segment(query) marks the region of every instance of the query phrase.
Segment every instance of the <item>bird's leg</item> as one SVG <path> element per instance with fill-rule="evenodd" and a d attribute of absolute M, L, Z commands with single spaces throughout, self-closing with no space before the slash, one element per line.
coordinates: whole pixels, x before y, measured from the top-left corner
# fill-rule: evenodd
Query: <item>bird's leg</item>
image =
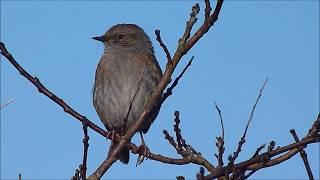
<path fill-rule="evenodd" d="M 146 145 L 141 131 L 138 133 L 140 133 L 141 141 L 142 144 L 138 147 L 139 157 L 138 155 L 136 166 L 141 164 L 144 160 L 145 158 L 148 159 L 150 154 L 150 150 L 149 149 Z"/>
<path fill-rule="evenodd" d="M 112 142 L 115 140 L 115 133 L 117 133 L 113 130 L 109 131 L 108 130 L 107 137 L 105 138 L 109 139 L 110 138 Z"/>

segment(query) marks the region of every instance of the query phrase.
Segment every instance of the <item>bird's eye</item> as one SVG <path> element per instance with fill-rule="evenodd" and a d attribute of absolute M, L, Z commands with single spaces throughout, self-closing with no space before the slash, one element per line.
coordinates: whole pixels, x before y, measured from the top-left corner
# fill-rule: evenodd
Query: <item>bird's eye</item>
<path fill-rule="evenodd" d="M 117 38 L 120 40 L 124 38 L 124 35 L 122 34 L 118 34 Z"/>

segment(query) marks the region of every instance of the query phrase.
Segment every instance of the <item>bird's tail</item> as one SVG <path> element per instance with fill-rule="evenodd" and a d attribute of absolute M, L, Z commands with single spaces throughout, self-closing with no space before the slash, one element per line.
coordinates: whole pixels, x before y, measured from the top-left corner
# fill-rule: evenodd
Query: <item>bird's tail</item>
<path fill-rule="evenodd" d="M 129 155 L 129 149 L 125 147 L 124 148 L 120 153 L 118 156 L 118 158 L 122 163 L 127 164 L 128 164 L 130 156 Z M 112 141 L 109 149 L 108 156 L 109 158 L 110 153 L 116 145 L 117 144 L 113 142 Z"/>

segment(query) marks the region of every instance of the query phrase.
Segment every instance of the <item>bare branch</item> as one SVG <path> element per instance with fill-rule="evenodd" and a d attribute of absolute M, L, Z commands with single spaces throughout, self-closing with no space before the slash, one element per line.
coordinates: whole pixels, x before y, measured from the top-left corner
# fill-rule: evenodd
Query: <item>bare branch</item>
<path fill-rule="evenodd" d="M 267 147 L 267 152 L 269 152 L 273 150 L 276 144 L 275 141 L 271 141 L 269 144 L 268 149 Z"/>
<path fill-rule="evenodd" d="M 216 137 L 216 146 L 218 150 L 218 155 L 215 154 L 216 157 L 218 161 L 218 166 L 219 168 L 223 167 L 224 163 L 223 162 L 223 155 L 225 150 L 224 145 L 224 129 L 223 120 L 222 116 L 221 111 L 215 102 L 215 107 L 219 115 L 220 121 L 222 132 L 222 133 L 221 137 Z"/>
<path fill-rule="evenodd" d="M 216 6 L 214 11 L 207 20 L 205 20 L 201 27 L 197 30 L 194 34 L 186 43 L 184 48 L 186 49 L 183 49 L 187 51 L 192 48 L 195 43 L 211 28 L 218 19 L 218 17 L 220 13 L 224 0 L 217 0 Z"/>
<path fill-rule="evenodd" d="M 256 151 L 252 157 L 253 158 L 258 156 L 261 150 L 265 148 L 266 144 L 261 145 L 260 147 L 258 147 Z"/>
<path fill-rule="evenodd" d="M 192 57 L 187 64 L 183 70 L 179 75 L 174 81 L 171 85 L 172 86 L 168 87 L 162 98 L 161 103 L 163 103 L 171 94 L 172 96 L 172 91 L 177 85 L 180 79 L 181 79 L 185 72 L 191 65 L 194 58 L 194 56 L 192 56 Z"/>
<path fill-rule="evenodd" d="M 167 139 L 170 144 L 177 150 L 177 154 L 178 153 L 179 149 L 177 144 L 175 142 L 173 137 L 171 136 L 170 135 L 167 130 L 163 130 L 163 134 L 165 135 L 165 139 Z"/>
<path fill-rule="evenodd" d="M 184 43 L 189 39 L 191 31 L 193 26 L 196 22 L 197 21 L 197 17 L 196 17 L 200 10 L 200 7 L 198 3 L 196 4 L 192 7 L 192 12 L 190 13 L 190 17 L 189 21 L 187 21 L 185 30 L 184 34 L 180 40 L 179 38 L 179 43 Z"/>
<path fill-rule="evenodd" d="M 264 89 L 268 81 L 268 78 L 267 78 L 264 83 L 261 89 L 260 90 L 259 94 L 255 102 L 255 103 L 252 108 L 252 111 L 251 111 L 249 119 L 245 129 L 245 131 L 242 137 L 244 138 L 245 137 L 249 126 L 253 118 L 254 113 L 257 105 L 262 95 Z"/>
<path fill-rule="evenodd" d="M 184 138 L 182 136 L 180 128 L 179 129 L 180 120 L 178 111 L 176 111 L 175 114 L 175 121 L 174 130 L 176 133 L 177 143 L 175 142 L 173 137 L 165 130 L 163 130 L 163 132 L 165 135 L 165 139 L 167 139 L 172 146 L 176 149 L 177 153 L 181 155 L 185 161 L 185 162 L 192 163 L 196 164 L 201 165 L 206 168 L 209 172 L 213 171 L 215 168 L 212 164 L 203 157 L 200 152 L 198 152 L 190 145 L 186 144 L 186 142 Z"/>
<path fill-rule="evenodd" d="M 302 158 L 306 169 L 308 175 L 310 180 L 314 180 L 313 174 L 311 169 L 309 163 L 307 156 L 307 154 L 301 147 L 299 150 L 301 158 Z M 294 129 L 291 129 L 290 132 L 293 136 L 295 141 L 298 142 L 300 141 Z"/>
<path fill-rule="evenodd" d="M 234 163 L 234 162 L 238 156 L 241 151 L 241 148 L 243 144 L 244 144 L 246 140 L 245 141 L 246 134 L 248 130 L 248 128 L 253 118 L 254 113 L 257 105 L 259 101 L 263 91 L 268 81 L 268 78 L 267 78 L 264 83 L 261 89 L 260 88 L 259 94 L 253 106 L 251 111 L 250 116 L 246 125 L 245 131 L 244 132 L 238 144 L 237 150 L 233 153 L 233 156 L 231 156 L 227 159 L 229 159 L 229 165 L 235 164 Z"/>
<path fill-rule="evenodd" d="M 221 136 L 224 141 L 224 128 L 222 114 L 220 109 L 216 103 L 215 102 L 215 107 L 219 115 L 221 127 L 222 132 L 222 136 Z"/>
<path fill-rule="evenodd" d="M 168 63 L 169 62 L 171 61 L 171 56 L 169 51 L 166 46 L 163 42 L 160 35 L 160 30 L 155 30 L 156 39 L 159 43 L 161 47 L 162 47 L 166 55 Z"/>
<path fill-rule="evenodd" d="M 205 21 L 208 20 L 212 9 L 210 4 L 210 0 L 205 0 L 205 6 L 206 4 L 205 13 Z"/>
<path fill-rule="evenodd" d="M 175 120 L 174 130 L 176 134 L 176 140 L 178 144 L 178 148 L 181 149 L 184 144 L 185 146 L 185 142 L 183 138 L 182 139 L 181 130 L 179 127 L 180 122 L 180 118 L 179 115 L 180 115 L 179 111 L 175 111 L 174 115 L 175 117 L 174 122 Z"/>
<path fill-rule="evenodd" d="M 301 141 L 287 145 L 283 147 L 279 147 L 273 150 L 254 156 L 248 160 L 242 162 L 237 164 L 234 164 L 231 170 L 229 166 L 222 167 L 224 168 L 217 169 L 212 173 L 206 176 L 205 175 L 205 179 L 213 179 L 224 175 L 227 173 L 232 173 L 232 171 L 240 170 L 241 169 L 252 170 L 256 171 L 260 169 L 276 165 L 280 163 L 289 159 L 297 153 L 299 152 L 300 148 L 302 148 L 310 144 L 315 143 L 319 143 L 320 141 L 320 136 L 319 132 L 320 128 L 320 114 L 318 114 L 318 116 L 312 127 L 309 131 L 309 132 Z M 274 159 L 270 159 L 273 157 L 278 156 L 278 155 L 282 155 L 281 156 Z M 259 151 L 261 150 L 256 150 Z"/>
<path fill-rule="evenodd" d="M 43 94 L 49 98 L 57 104 L 62 107 L 64 111 L 77 119 L 81 122 L 83 123 L 85 121 L 87 122 L 88 126 L 89 127 L 95 131 L 103 136 L 107 137 L 107 132 L 90 121 L 84 116 L 77 112 L 73 109 L 61 99 L 45 87 L 40 81 L 37 77 L 33 77 L 23 68 L 19 65 L 13 57 L 8 51 L 5 46 L 4 43 L 0 42 L 0 53 L 9 60 L 12 65 L 18 70 L 20 74 L 30 81 L 31 83 L 37 87 L 39 92 Z"/>
<path fill-rule="evenodd" d="M 89 144 L 88 140 L 89 142 L 88 129 L 87 122 L 85 121 L 84 120 L 83 127 L 84 136 L 83 141 L 84 146 L 83 153 L 83 160 L 81 168 L 81 172 L 82 178 L 84 180 L 86 179 L 87 163 L 87 157 Z"/>

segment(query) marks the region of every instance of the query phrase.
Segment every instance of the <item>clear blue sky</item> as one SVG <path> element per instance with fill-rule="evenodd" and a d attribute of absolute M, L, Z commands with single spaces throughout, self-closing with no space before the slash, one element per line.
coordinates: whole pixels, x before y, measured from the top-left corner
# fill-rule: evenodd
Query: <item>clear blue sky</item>
<path fill-rule="evenodd" d="M 226 149 L 225 158 L 234 151 L 245 126 L 252 106 L 265 78 L 270 78 L 258 106 L 247 136 L 247 141 L 238 160 L 244 160 L 250 157 L 260 145 L 274 140 L 280 146 L 292 143 L 293 139 L 288 130 L 295 128 L 300 138 L 305 135 L 319 112 L 319 1 L 226 1 L 222 9 L 219 20 L 216 24 L 183 59 L 177 70 L 178 73 L 192 56 L 195 56 L 193 64 L 175 90 L 173 96 L 166 101 L 157 119 L 145 137 L 146 142 L 153 153 L 179 157 L 165 139 L 162 130 L 166 129 L 172 133 L 173 115 L 174 110 L 180 110 L 182 132 L 187 142 L 216 165 L 215 137 L 220 135 L 219 118 L 213 106 L 216 101 L 223 112 L 226 137 Z M 39 77 L 41 82 L 75 109 L 102 127 L 92 104 L 92 91 L 95 69 L 103 51 L 103 45 L 91 39 L 91 37 L 101 35 L 112 25 L 120 23 L 135 23 L 142 27 L 151 38 L 160 66 L 164 68 L 166 60 L 165 55 L 155 39 L 154 30 L 160 29 L 164 41 L 173 54 L 179 38 L 182 34 L 194 1 L 152 1 L 106 1 L 1 1 L 1 39 L 20 64 L 33 75 Z M 17 178 L 20 172 L 24 178 L 70 178 L 82 160 L 82 140 L 83 136 L 81 124 L 40 93 L 1 56 L 1 105 L 14 97 L 14 102 L 1 110 L 1 179 Z M 162 178 L 173 179 L 180 174 L 192 180 L 200 168 L 195 165 L 175 166 L 148 160 L 136 169 L 135 165 L 136 155 L 131 155 L 130 165 L 124 165 L 118 162 L 114 164 L 104 177 L 113 179 L 120 178 Z M 280 165 L 259 171 L 251 178 L 308 178 L 301 157 L 297 156 Z M 90 130 L 90 142 L 88 161 L 88 173 L 93 172 L 100 162 L 104 160 L 110 143 L 96 133 Z M 313 144 L 306 149 L 314 175 L 319 179 L 319 144 Z M 137 134 L 132 141 L 137 144 L 141 144 Z M 200 13 L 197 27 L 203 20 L 203 13 Z M 202 10 L 205 3 L 199 0 Z"/>

